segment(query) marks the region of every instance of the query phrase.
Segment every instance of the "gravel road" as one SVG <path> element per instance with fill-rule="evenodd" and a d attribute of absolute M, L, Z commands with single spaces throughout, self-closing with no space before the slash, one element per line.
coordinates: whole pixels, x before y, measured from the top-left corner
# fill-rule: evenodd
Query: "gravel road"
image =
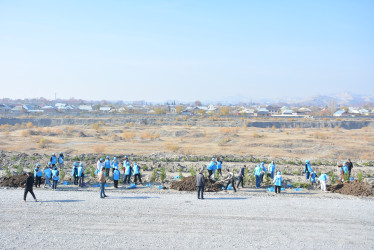
<path fill-rule="evenodd" d="M 265 194 L 251 195 L 251 192 L 206 193 L 206 200 L 198 200 L 195 193 L 158 190 L 153 189 L 141 190 L 107 190 L 107 199 L 100 199 L 98 190 L 72 191 L 72 189 L 54 191 L 38 189 L 34 190 L 39 202 L 34 202 L 30 194 L 26 203 L 22 202 L 23 189 L 0 189 L 0 249 L 161 249 L 234 249 L 252 249 L 256 248 L 277 249 L 374 249 L 374 198 L 360 198 L 331 194 L 325 196 L 315 195 L 310 196 L 284 193 L 279 195 Z"/>

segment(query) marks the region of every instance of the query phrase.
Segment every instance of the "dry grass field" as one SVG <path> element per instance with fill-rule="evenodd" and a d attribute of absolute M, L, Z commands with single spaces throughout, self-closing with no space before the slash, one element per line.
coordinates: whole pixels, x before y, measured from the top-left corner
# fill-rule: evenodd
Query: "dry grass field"
<path fill-rule="evenodd" d="M 374 129 L 369 127 L 353 130 L 347 130 L 340 128 L 305 129 L 301 128 L 285 129 L 270 128 L 236 127 L 190 126 L 186 125 L 180 126 L 157 126 L 137 125 L 130 123 L 120 126 L 113 126 L 101 123 L 72 126 L 36 127 L 31 123 L 20 125 L 0 125 L 0 137 L 1 141 L 0 150 L 8 151 L 23 152 L 30 154 L 36 153 L 66 152 L 72 154 L 92 153 L 103 154 L 126 154 L 147 155 L 160 152 L 193 155 L 217 155 L 221 154 L 248 155 L 259 157 L 303 159 L 307 158 L 313 160 L 319 159 L 344 160 L 348 157 L 357 160 L 368 161 L 374 159 Z"/>

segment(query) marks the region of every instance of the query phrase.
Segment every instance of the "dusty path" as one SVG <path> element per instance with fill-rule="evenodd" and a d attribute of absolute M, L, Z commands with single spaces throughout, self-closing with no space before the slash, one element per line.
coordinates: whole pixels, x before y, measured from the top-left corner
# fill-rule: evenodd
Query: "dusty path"
<path fill-rule="evenodd" d="M 23 189 L 0 189 L 0 249 L 85 249 L 107 248 L 112 249 L 205 249 L 229 248 L 244 249 L 254 248 L 291 249 L 342 249 L 374 249 L 374 199 L 336 196 L 312 196 L 286 194 L 277 196 L 269 195 L 250 195 L 250 193 L 208 193 L 205 200 L 197 200 L 194 193 L 165 192 L 152 190 L 132 191 L 123 190 L 115 192 L 108 190 L 109 199 L 100 199 L 97 191 L 53 191 L 36 189 L 35 193 L 41 202 L 35 203 L 30 196 L 27 203 L 22 202 Z"/>

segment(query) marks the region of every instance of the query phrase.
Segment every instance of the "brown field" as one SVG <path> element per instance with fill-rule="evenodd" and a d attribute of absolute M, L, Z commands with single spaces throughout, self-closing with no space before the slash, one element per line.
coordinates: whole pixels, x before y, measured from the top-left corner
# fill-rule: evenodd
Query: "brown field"
<path fill-rule="evenodd" d="M 237 127 L 181 126 L 155 126 L 137 125 L 130 123 L 123 126 L 114 126 L 97 123 L 88 125 L 44 127 L 36 127 L 29 123 L 15 126 L 5 125 L 0 126 L 1 150 L 7 151 L 24 152 L 29 154 L 36 153 L 66 152 L 72 154 L 92 153 L 149 155 L 149 154 L 162 152 L 183 155 L 218 155 L 222 154 L 249 155 L 257 157 L 280 158 L 303 159 L 307 158 L 313 160 L 319 159 L 344 160 L 349 157 L 356 160 L 369 161 L 374 159 L 374 129 L 369 127 L 353 130 L 347 130 L 340 128 L 305 129 L 301 128 L 279 129 L 274 127 L 270 128 Z"/>

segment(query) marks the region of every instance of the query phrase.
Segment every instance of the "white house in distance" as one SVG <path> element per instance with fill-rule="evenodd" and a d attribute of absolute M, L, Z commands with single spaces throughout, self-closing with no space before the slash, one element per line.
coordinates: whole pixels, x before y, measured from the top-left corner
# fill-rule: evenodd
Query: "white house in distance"
<path fill-rule="evenodd" d="M 108 106 L 102 106 L 104 107 L 100 107 L 99 110 L 103 112 L 110 112 L 112 108 Z"/>
<path fill-rule="evenodd" d="M 84 111 L 88 111 L 89 112 L 93 111 L 93 109 L 91 105 L 81 105 L 77 108 L 79 108 L 79 110 Z"/>

